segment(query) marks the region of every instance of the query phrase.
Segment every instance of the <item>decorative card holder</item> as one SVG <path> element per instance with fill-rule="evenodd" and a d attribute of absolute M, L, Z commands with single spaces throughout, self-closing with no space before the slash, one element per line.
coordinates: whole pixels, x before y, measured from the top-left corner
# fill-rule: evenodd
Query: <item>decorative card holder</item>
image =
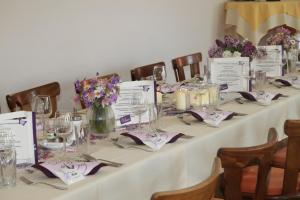
<path fill-rule="evenodd" d="M 282 75 L 282 46 L 259 46 L 256 48 L 262 48 L 266 50 L 267 54 L 267 55 L 261 58 L 256 58 L 252 61 L 251 66 L 251 68 L 255 71 L 261 70 L 266 72 L 267 77 L 277 77 Z"/>
<path fill-rule="evenodd" d="M 133 124 L 137 124 L 139 121 L 139 117 L 134 113 L 137 113 L 135 109 L 137 108 L 131 104 L 132 99 L 135 98 L 133 94 L 142 93 L 143 94 L 145 99 L 148 104 L 154 104 L 155 106 L 156 100 L 156 91 L 155 82 L 150 80 L 144 80 L 142 81 L 132 81 L 124 82 L 120 83 L 119 88 L 120 86 L 120 91 L 118 99 L 116 103 L 112 107 L 115 115 L 116 121 L 116 125 L 119 127 Z M 143 112 L 141 116 L 141 123 L 145 123 L 150 121 L 149 116 L 149 112 L 147 108 L 147 111 Z"/>
<path fill-rule="evenodd" d="M 222 91 L 224 92 L 228 92 L 249 91 L 250 89 L 250 69 L 249 58 L 247 57 L 233 57 L 231 58 L 210 58 L 209 61 L 210 78 L 212 83 L 219 84 L 219 85 L 223 84 L 227 84 L 228 88 Z"/>
<path fill-rule="evenodd" d="M 35 113 L 31 112 L 23 111 L 16 112 L 0 114 L 0 143 L 1 141 L 1 135 L 11 137 L 15 147 L 16 151 L 16 160 L 17 164 L 36 164 L 38 161 L 37 149 L 36 126 L 36 122 Z"/>

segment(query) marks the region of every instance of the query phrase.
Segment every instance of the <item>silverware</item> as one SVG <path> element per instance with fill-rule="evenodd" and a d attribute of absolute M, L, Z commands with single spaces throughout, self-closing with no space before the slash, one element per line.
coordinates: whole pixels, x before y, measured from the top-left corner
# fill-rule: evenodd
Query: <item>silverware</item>
<path fill-rule="evenodd" d="M 181 138 L 188 139 L 190 139 L 194 137 L 194 136 L 183 134 L 185 135 L 181 136 Z M 157 132 L 166 133 L 167 131 L 157 128 L 156 129 Z"/>
<path fill-rule="evenodd" d="M 128 149 L 129 148 L 133 148 L 143 150 L 147 152 L 154 152 L 154 150 L 144 148 L 137 145 L 130 145 L 122 143 L 119 142 L 118 139 L 117 140 L 113 140 L 113 144 L 114 144 L 120 148 Z"/>
<path fill-rule="evenodd" d="M 187 125 L 191 125 L 192 124 L 188 122 L 183 119 L 183 115 L 177 115 L 177 118 L 182 122 Z"/>
<path fill-rule="evenodd" d="M 237 103 L 241 104 L 244 104 L 244 101 L 240 98 L 236 98 L 234 99 Z"/>
<path fill-rule="evenodd" d="M 81 155 L 85 160 L 90 161 L 99 161 L 97 160 L 101 161 L 106 162 L 107 165 L 114 167 L 120 167 L 124 164 L 122 163 L 120 163 L 107 160 L 98 158 L 96 158 L 88 154 L 83 154 Z"/>
<path fill-rule="evenodd" d="M 282 88 L 282 86 L 275 83 L 276 82 L 270 81 L 269 80 L 269 84 L 270 84 L 278 88 Z"/>
<path fill-rule="evenodd" d="M 56 189 L 62 190 L 66 190 L 69 188 L 66 186 L 53 184 L 43 181 L 33 180 L 28 178 L 24 176 L 21 176 L 20 179 L 21 180 L 28 185 L 31 185 L 42 184 L 50 186 Z"/>

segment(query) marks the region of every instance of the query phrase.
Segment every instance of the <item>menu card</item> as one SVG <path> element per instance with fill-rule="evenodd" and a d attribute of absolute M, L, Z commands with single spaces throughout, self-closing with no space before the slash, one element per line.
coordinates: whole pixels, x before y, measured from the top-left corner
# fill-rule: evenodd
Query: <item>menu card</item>
<path fill-rule="evenodd" d="M 0 143 L 4 142 L 5 137 L 9 137 L 13 144 L 16 150 L 16 164 L 36 164 L 38 159 L 37 154 L 36 128 L 35 125 L 36 121 L 35 117 L 35 113 L 31 112 L 23 111 L 18 112 L 14 112 L 10 113 L 0 114 Z"/>
<path fill-rule="evenodd" d="M 262 48 L 266 50 L 267 54 L 267 55 L 262 58 L 256 58 L 252 61 L 251 66 L 254 71 L 260 70 L 265 71 L 267 76 L 270 77 L 274 77 L 281 76 L 282 74 L 282 67 L 281 69 L 282 61 L 282 47 L 280 46 L 260 46 L 257 48 Z"/>
<path fill-rule="evenodd" d="M 144 80 L 142 81 L 135 81 L 123 82 L 119 84 L 120 91 L 118 99 L 116 103 L 112 106 L 116 119 L 116 124 L 118 127 L 126 125 L 135 124 L 139 123 L 139 117 L 137 113 L 141 112 L 139 106 L 133 104 L 132 102 L 134 98 L 137 98 L 137 94 L 142 95 L 146 102 L 142 109 L 147 109 L 141 115 L 141 123 L 149 122 L 149 112 L 147 104 L 155 104 L 156 100 L 155 84 L 154 81 L 148 80 Z"/>
<path fill-rule="evenodd" d="M 219 85 L 223 84 L 227 84 L 228 88 L 223 91 L 224 92 L 249 91 L 249 74 L 250 70 L 249 63 L 249 58 L 247 57 L 237 57 L 235 58 L 213 58 L 209 59 L 210 75 L 210 76 L 212 83 L 219 84 Z"/>

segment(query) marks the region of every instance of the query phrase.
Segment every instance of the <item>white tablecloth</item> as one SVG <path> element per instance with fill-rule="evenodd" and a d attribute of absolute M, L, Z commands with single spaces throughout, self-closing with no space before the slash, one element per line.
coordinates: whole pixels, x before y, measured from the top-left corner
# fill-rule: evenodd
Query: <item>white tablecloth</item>
<path fill-rule="evenodd" d="M 167 145 L 157 152 L 147 152 L 136 149 L 120 149 L 107 140 L 99 142 L 98 146 L 92 146 L 92 148 L 98 147 L 98 151 L 92 155 L 124 163 L 126 164 L 120 168 L 104 167 L 96 175 L 88 177 L 84 180 L 70 186 L 69 190 L 65 191 L 56 190 L 44 185 L 38 185 L 30 186 L 26 185 L 18 179 L 16 188 L 4 188 L 0 189 L 0 199 L 3 200 L 51 200 L 80 200 L 84 199 L 89 200 L 149 200 L 153 192 L 185 187 L 195 184 L 205 179 L 209 174 L 213 160 L 216 155 L 217 150 L 221 147 L 250 146 L 260 144 L 266 141 L 268 129 L 275 126 L 279 134 L 279 138 L 283 138 L 283 124 L 286 119 L 300 119 L 300 91 L 292 88 L 283 88 L 279 89 L 271 88 L 273 90 L 290 96 L 273 102 L 271 106 L 260 106 L 253 103 L 245 104 L 240 105 L 234 102 L 228 103 L 220 107 L 221 109 L 239 112 L 248 114 L 247 116 L 239 117 L 235 117 L 231 120 L 222 122 L 221 126 L 217 128 L 210 127 L 191 118 L 191 126 L 186 125 L 174 117 L 167 117 L 163 118 L 160 124 L 162 129 L 170 131 L 176 131 L 195 136 L 193 139 L 179 139 L 176 143 Z M 52 182 L 58 182 L 57 179 Z"/>

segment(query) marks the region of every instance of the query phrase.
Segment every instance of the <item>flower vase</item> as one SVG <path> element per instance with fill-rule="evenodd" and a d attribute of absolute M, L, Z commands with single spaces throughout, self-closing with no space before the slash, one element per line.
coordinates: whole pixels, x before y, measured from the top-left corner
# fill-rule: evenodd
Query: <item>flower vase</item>
<path fill-rule="evenodd" d="M 89 123 L 92 135 L 101 138 L 105 138 L 107 137 L 109 133 L 113 132 L 115 128 L 115 118 L 114 113 L 111 107 L 112 106 L 104 106 L 97 104 L 93 104 L 90 109 L 89 112 Z"/>

